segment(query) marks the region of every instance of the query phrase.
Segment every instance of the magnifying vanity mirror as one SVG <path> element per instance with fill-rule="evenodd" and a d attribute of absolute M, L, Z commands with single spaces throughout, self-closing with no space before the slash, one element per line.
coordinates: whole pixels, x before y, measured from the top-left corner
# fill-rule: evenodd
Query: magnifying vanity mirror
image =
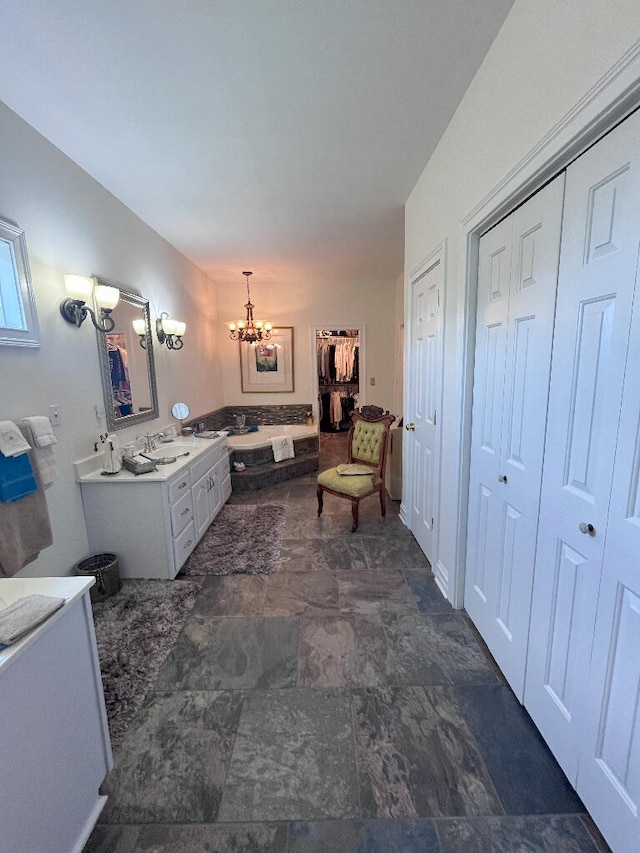
<path fill-rule="evenodd" d="M 149 301 L 140 296 L 121 290 L 119 302 L 110 315 L 115 323 L 114 329 L 107 333 L 97 333 L 100 357 L 106 421 L 108 430 L 113 431 L 159 417 L 150 318 Z M 145 333 L 141 336 L 134 327 L 134 321 L 143 321 Z M 99 284 L 111 284 L 100 280 Z M 138 322 L 137 327 L 142 329 L 142 324 Z"/>

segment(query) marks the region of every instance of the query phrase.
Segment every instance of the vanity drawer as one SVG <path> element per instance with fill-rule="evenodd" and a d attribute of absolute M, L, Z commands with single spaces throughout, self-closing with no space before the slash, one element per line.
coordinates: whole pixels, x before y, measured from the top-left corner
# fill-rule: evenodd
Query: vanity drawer
<path fill-rule="evenodd" d="M 193 518 L 193 503 L 191 490 L 189 490 L 170 507 L 171 524 L 173 536 L 176 537 Z"/>
<path fill-rule="evenodd" d="M 174 540 L 173 544 L 175 563 L 175 569 L 177 573 L 193 550 L 196 543 L 195 529 L 193 521 L 190 521 L 187 526 Z"/>
<path fill-rule="evenodd" d="M 191 483 L 190 471 L 189 467 L 185 467 L 175 479 L 168 485 L 169 499 L 169 503 L 173 504 L 183 496 L 184 494 L 189 492 Z"/>

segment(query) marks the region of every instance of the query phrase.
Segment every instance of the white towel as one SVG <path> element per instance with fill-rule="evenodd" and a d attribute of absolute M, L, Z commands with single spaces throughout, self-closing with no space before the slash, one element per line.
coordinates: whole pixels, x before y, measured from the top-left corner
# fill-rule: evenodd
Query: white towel
<path fill-rule="evenodd" d="M 52 484 L 58 475 L 58 470 L 56 462 L 55 451 L 53 444 L 46 446 L 38 446 L 31 422 L 40 418 L 36 417 L 29 417 L 23 419 L 20 423 L 20 428 L 24 437 L 33 447 L 30 454 L 30 459 L 40 482 L 41 488 L 46 488 Z M 49 418 L 44 418 L 47 422 Z M 57 438 L 53 440 L 57 443 Z"/>
<path fill-rule="evenodd" d="M 57 439 L 53 432 L 53 428 L 49 419 L 47 416 L 30 416 L 22 420 L 21 425 L 29 424 L 34 439 L 35 445 L 40 448 L 49 446 L 57 443 Z"/>
<path fill-rule="evenodd" d="M 0 612 L 0 649 L 16 642 L 48 618 L 65 604 L 65 599 L 38 594 L 31 594 L 19 599 L 5 609 Z"/>
<path fill-rule="evenodd" d="M 271 440 L 274 457 L 274 461 L 277 462 L 294 457 L 294 443 L 291 436 L 281 436 L 279 437 L 275 437 Z"/>
<path fill-rule="evenodd" d="M 18 428 L 12 421 L 0 421 L 0 452 L 6 457 L 10 457 L 17 456 L 30 450 L 31 446 L 25 439 Z"/>

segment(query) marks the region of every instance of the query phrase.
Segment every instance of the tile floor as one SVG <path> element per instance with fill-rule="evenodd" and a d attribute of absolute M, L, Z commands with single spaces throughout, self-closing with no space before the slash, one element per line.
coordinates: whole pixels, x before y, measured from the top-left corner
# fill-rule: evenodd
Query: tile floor
<path fill-rule="evenodd" d="M 84 853 L 193 853 L 197 851 L 260 853 L 604 853 L 608 850 L 523 708 L 517 703 L 463 612 L 453 611 L 437 590 L 427 561 L 398 516 L 399 504 L 389 501 L 387 519 L 380 519 L 377 499 L 362 504 L 359 530 L 352 535 L 349 504 L 326 495 L 323 516 L 316 519 L 315 474 L 257 493 L 231 497 L 232 501 L 281 503 L 287 507 L 287 526 L 279 571 L 268 576 L 207 577 L 182 632 L 115 758 L 115 767 L 104 785 L 109 801 Z M 345 460 L 344 435 L 321 436 L 321 467 Z"/>

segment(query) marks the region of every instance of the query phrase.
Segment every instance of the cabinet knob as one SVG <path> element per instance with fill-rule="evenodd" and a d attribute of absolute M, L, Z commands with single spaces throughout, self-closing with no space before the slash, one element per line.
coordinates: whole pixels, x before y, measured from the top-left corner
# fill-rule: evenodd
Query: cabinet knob
<path fill-rule="evenodd" d="M 579 525 L 579 529 L 582 534 L 589 535 L 595 538 L 596 532 L 595 527 L 590 523 L 581 522 Z"/>
<path fill-rule="evenodd" d="M 501 484 L 502 483 L 506 484 L 508 480 L 507 475 L 498 475 L 498 480 Z"/>
<path fill-rule="evenodd" d="M 412 422 L 405 424 L 405 429 L 408 431 L 415 431 L 415 424 Z"/>

